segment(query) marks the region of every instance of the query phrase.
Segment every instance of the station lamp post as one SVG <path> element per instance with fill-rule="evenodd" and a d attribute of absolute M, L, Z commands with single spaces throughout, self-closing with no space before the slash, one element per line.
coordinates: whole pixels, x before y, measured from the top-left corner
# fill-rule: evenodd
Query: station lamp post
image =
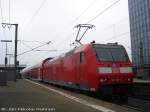
<path fill-rule="evenodd" d="M 1 42 L 5 42 L 6 44 L 6 48 L 5 61 L 5 67 L 7 67 L 8 60 L 7 57 L 7 50 L 8 52 L 7 48 L 8 50 L 7 45 L 8 42 L 12 42 L 12 40 L 1 40 Z"/>
<path fill-rule="evenodd" d="M 8 62 L 10 67 L 11 63 L 10 64 L 11 61 L 11 57 L 15 57 L 14 56 L 13 54 L 7 54 L 8 57 L 9 55 L 9 61 Z"/>

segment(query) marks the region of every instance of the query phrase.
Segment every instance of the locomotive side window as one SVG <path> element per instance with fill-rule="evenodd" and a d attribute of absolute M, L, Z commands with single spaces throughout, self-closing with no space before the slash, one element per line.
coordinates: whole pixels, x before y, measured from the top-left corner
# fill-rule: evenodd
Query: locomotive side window
<path fill-rule="evenodd" d="M 80 52 L 80 63 L 84 63 L 85 61 L 85 53 L 84 52 Z"/>

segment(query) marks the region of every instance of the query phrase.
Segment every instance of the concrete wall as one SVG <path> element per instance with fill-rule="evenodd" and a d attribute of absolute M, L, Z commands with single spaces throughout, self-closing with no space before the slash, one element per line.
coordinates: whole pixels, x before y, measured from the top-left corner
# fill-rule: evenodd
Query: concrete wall
<path fill-rule="evenodd" d="M 14 70 L 11 70 L 7 71 L 7 81 L 14 81 L 16 77 L 15 78 L 15 74 Z"/>
<path fill-rule="evenodd" d="M 4 86 L 7 85 L 7 78 L 6 74 L 4 70 L 0 70 L 0 86 Z"/>

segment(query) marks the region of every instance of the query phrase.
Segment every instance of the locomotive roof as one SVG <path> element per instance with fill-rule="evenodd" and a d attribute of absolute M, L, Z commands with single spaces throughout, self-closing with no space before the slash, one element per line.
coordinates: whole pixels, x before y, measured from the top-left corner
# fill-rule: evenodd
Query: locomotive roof
<path fill-rule="evenodd" d="M 95 46 L 108 47 L 114 47 L 112 48 L 118 47 L 116 48 L 120 47 L 124 47 L 122 45 L 114 43 L 101 44 L 95 43 L 97 44 L 91 44 Z"/>
<path fill-rule="evenodd" d="M 56 60 L 60 58 L 63 58 L 64 56 L 72 54 L 74 52 L 79 52 L 86 48 L 88 48 L 86 47 L 91 45 L 94 46 L 92 45 L 96 46 L 100 46 L 104 47 L 102 46 L 106 47 L 110 47 L 117 48 L 115 47 L 119 48 L 117 47 L 122 47 L 124 46 L 117 44 L 119 43 L 109 43 L 105 44 L 97 43 L 88 43 L 90 44 L 85 44 L 77 47 L 67 52 L 53 58 L 49 57 L 50 58 L 47 58 L 39 63 L 33 66 L 28 67 L 23 70 L 24 71 L 39 67 L 41 67 L 43 63 L 47 62 L 51 62 Z"/>

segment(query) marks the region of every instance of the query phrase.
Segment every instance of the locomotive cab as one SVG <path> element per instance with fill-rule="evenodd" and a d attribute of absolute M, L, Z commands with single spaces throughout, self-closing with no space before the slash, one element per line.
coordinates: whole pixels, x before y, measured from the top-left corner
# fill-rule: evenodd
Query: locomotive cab
<path fill-rule="evenodd" d="M 133 81 L 133 75 L 134 77 L 132 70 L 132 65 L 127 54 L 125 49 L 122 45 L 118 45 L 117 43 L 113 44 L 92 44 L 93 48 L 94 48 L 97 64 L 98 77 L 99 87 L 100 90 L 104 89 L 105 91 L 107 90 L 111 90 L 121 88 L 121 91 L 127 91 L 128 85 L 131 85 Z M 107 93 L 109 93 L 108 91 Z M 120 93 L 120 90 L 119 91 Z"/>

